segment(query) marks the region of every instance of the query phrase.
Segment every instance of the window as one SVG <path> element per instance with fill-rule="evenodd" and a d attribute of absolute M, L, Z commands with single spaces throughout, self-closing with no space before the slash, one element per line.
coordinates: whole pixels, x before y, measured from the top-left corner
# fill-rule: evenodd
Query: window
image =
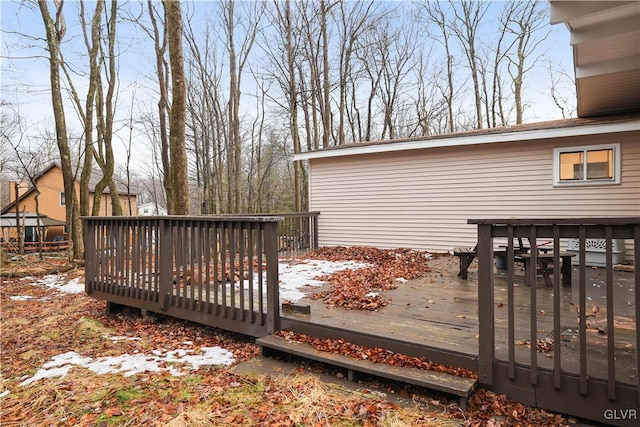
<path fill-rule="evenodd" d="M 620 149 L 619 144 L 611 144 L 607 145 L 560 148 L 554 150 L 554 185 L 580 185 L 603 184 L 616 184 L 620 182 Z"/>
<path fill-rule="evenodd" d="M 60 192 L 60 206 L 65 206 L 66 204 L 65 194 L 64 192 Z"/>

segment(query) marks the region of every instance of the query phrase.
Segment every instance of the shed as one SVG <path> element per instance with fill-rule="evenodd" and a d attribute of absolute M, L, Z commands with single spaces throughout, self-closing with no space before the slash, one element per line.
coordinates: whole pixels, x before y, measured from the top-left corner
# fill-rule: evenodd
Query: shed
<path fill-rule="evenodd" d="M 467 219 L 512 217 L 541 218 L 640 216 L 640 114 L 570 119 L 400 140 L 354 143 L 296 155 L 295 160 L 308 160 L 310 210 L 319 212 L 319 245 L 402 247 L 434 251 L 450 251 L 454 246 L 473 245 L 476 241 L 476 226 L 467 224 Z"/>

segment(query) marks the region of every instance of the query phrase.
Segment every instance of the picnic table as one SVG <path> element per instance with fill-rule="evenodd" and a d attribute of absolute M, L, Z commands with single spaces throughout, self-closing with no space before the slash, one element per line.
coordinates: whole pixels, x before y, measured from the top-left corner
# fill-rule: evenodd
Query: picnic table
<path fill-rule="evenodd" d="M 555 256 L 553 252 L 548 252 L 537 253 L 537 267 L 538 271 L 542 276 L 546 286 L 552 287 L 553 283 L 550 276 L 553 272 L 554 268 L 553 264 Z M 561 252 L 557 255 L 561 261 L 561 265 L 560 270 L 562 278 L 562 285 L 565 287 L 571 287 L 572 273 L 571 258 L 576 255 L 575 253 Z M 529 276 L 528 272 L 530 267 L 532 255 L 528 253 L 520 255 L 524 264 L 525 274 L 525 283 L 529 285 Z"/>
<path fill-rule="evenodd" d="M 547 286 L 553 286 L 551 278 L 551 274 L 553 274 L 553 263 L 554 255 L 551 247 L 543 246 L 547 243 L 536 246 L 537 260 L 537 268 Z M 459 258 L 459 268 L 458 277 L 464 280 L 468 280 L 468 268 L 477 256 L 477 245 L 473 247 L 460 247 L 454 248 L 453 255 Z M 514 261 L 524 263 L 525 277 L 525 283 L 529 285 L 529 277 L 528 273 L 531 262 L 531 257 L 530 248 L 523 245 L 522 239 L 518 239 L 518 245 L 514 247 Z M 558 255 L 561 260 L 561 266 L 562 284 L 567 287 L 571 287 L 571 257 L 576 255 L 566 252 L 562 252 Z M 507 253 L 507 246 L 502 245 L 499 250 L 494 251 L 494 257 L 506 257 Z"/>

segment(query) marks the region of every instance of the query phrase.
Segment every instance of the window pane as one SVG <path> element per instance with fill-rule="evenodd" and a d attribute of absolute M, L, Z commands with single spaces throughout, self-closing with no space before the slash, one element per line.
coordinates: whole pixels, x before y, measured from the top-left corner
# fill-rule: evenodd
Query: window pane
<path fill-rule="evenodd" d="M 560 180 L 582 180 L 584 177 L 583 173 L 584 155 L 584 151 L 578 152 L 570 152 L 560 153 Z"/>
<path fill-rule="evenodd" d="M 587 179 L 613 179 L 613 149 L 605 149 L 603 150 L 593 150 L 587 151 Z"/>

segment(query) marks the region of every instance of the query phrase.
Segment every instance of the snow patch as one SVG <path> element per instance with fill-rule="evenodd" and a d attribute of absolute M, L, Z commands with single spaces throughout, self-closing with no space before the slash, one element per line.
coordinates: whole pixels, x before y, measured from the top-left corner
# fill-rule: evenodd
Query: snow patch
<path fill-rule="evenodd" d="M 184 375 L 184 369 L 195 370 L 203 366 L 212 365 L 216 366 L 223 365 L 229 365 L 235 362 L 233 355 L 229 350 L 217 347 L 201 347 L 197 354 L 194 349 L 160 350 L 155 350 L 150 354 L 125 354 L 113 356 L 93 358 L 82 356 L 76 352 L 72 351 L 55 356 L 38 370 L 34 376 L 18 384 L 24 386 L 45 378 L 56 378 L 66 376 L 73 367 L 83 367 L 99 375 L 122 372 L 125 376 L 129 376 L 144 372 L 153 372 L 168 371 L 175 376 Z"/>

